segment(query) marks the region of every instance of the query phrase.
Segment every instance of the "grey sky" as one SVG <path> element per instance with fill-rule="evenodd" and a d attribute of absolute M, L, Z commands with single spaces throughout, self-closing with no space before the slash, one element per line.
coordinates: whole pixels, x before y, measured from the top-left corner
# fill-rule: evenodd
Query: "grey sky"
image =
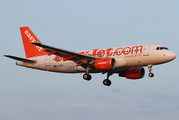
<path fill-rule="evenodd" d="M 56 1 L 52 0 L 48 1 L 36 0 L 19 0 L 15 1 L 11 0 L 0 0 L 0 33 L 1 39 L 0 50 L 1 67 L 0 71 L 1 75 L 0 82 L 0 120 L 31 120 L 40 119 L 47 120 L 51 119 L 56 120 L 85 120 L 97 120 L 101 119 L 106 120 L 129 120 L 133 119 L 142 120 L 169 120 L 179 120 L 179 95 L 178 58 L 169 63 L 152 67 L 155 74 L 154 78 L 148 78 L 148 70 L 145 66 L 146 74 L 142 80 L 128 80 L 120 77 L 116 74 L 110 77 L 112 84 L 110 87 L 103 86 L 102 82 L 106 77 L 106 75 L 96 74 L 92 74 L 92 79 L 90 82 L 83 80 L 82 75 L 78 74 L 67 74 L 47 72 L 20 67 L 15 65 L 15 61 L 2 56 L 5 54 L 9 54 L 21 57 L 25 57 L 25 55 L 20 33 L 19 27 L 24 26 L 29 26 L 31 30 L 35 33 L 42 43 L 72 51 L 83 50 L 141 44 L 144 44 L 148 42 L 165 45 L 178 55 L 179 35 L 179 1 L 175 0 L 152 0 L 148 1 L 144 0 L 127 1 L 115 0 L 110 1 L 104 0 L 93 0 L 89 1 L 77 0 L 73 1 L 69 0 L 64 1 L 60 0 Z"/>

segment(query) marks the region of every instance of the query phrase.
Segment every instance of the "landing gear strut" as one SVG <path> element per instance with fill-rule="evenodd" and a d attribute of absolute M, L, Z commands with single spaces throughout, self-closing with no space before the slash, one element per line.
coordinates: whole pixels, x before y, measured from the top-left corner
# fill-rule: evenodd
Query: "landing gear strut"
<path fill-rule="evenodd" d="M 109 79 L 109 75 L 110 77 L 113 73 L 108 72 L 107 75 L 107 80 L 106 78 L 103 82 L 104 85 L 109 86 L 111 85 L 111 81 Z"/>
<path fill-rule="evenodd" d="M 148 64 L 149 73 L 149 77 L 154 77 L 154 74 L 150 71 L 152 71 L 152 67 L 153 65 L 151 63 L 149 66 Z"/>
<path fill-rule="evenodd" d="M 92 77 L 89 73 L 89 65 L 86 70 L 86 74 L 83 75 L 83 79 L 88 80 L 88 81 L 91 80 Z"/>

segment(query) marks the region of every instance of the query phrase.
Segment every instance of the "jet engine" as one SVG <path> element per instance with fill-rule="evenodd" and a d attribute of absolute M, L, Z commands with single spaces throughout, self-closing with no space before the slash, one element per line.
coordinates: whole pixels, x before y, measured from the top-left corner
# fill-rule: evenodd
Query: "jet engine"
<path fill-rule="evenodd" d="M 133 68 L 129 68 L 124 71 L 119 73 L 119 76 L 122 77 L 126 77 L 128 79 L 139 79 L 144 77 L 145 73 L 145 69 L 142 67 L 131 67 Z"/>
<path fill-rule="evenodd" d="M 104 58 L 102 59 L 96 59 L 94 65 L 97 70 L 108 70 L 115 69 L 116 65 L 116 60 L 113 58 Z"/>

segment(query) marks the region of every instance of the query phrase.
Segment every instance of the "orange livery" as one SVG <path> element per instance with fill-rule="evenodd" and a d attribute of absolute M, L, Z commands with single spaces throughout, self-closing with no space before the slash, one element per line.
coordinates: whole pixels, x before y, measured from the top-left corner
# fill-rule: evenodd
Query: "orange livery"
<path fill-rule="evenodd" d="M 162 45 L 154 44 L 148 44 L 136 45 L 120 47 L 115 47 L 100 49 L 96 49 L 84 51 L 74 52 L 42 44 L 39 40 L 29 28 L 30 27 L 20 27 L 22 38 L 26 56 L 26 58 L 23 58 L 10 55 L 3 55 L 5 56 L 17 60 L 16 65 L 36 69 L 54 72 L 73 73 L 84 73 L 82 78 L 88 81 L 92 79 L 91 73 L 103 73 L 101 74 L 107 73 L 107 78 L 103 80 L 103 84 L 107 86 L 111 86 L 111 82 L 109 79 L 110 76 L 117 73 L 119 77 L 124 77 L 131 80 L 144 78 L 145 73 L 145 69 L 142 67 L 147 66 L 149 70 L 149 77 L 154 77 L 154 74 L 150 71 L 152 71 L 152 66 L 165 63 L 171 61 L 176 58 L 176 54 L 168 49 L 168 48 Z"/>

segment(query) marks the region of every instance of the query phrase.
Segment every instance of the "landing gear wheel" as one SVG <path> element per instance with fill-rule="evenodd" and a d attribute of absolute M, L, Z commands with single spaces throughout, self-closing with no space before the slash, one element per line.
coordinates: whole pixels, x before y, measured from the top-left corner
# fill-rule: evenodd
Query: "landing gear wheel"
<path fill-rule="evenodd" d="M 154 74 L 150 71 L 152 71 L 152 67 L 153 65 L 151 63 L 149 66 L 148 64 L 149 73 L 149 77 L 154 77 Z"/>
<path fill-rule="evenodd" d="M 92 79 L 90 78 L 92 78 L 90 74 L 84 74 L 83 77 L 83 79 L 88 80 L 88 81 Z"/>
<path fill-rule="evenodd" d="M 111 81 L 107 79 L 106 78 L 103 82 L 104 85 L 109 86 L 111 85 Z"/>
<path fill-rule="evenodd" d="M 149 77 L 154 77 L 154 74 L 153 73 L 149 73 Z"/>

